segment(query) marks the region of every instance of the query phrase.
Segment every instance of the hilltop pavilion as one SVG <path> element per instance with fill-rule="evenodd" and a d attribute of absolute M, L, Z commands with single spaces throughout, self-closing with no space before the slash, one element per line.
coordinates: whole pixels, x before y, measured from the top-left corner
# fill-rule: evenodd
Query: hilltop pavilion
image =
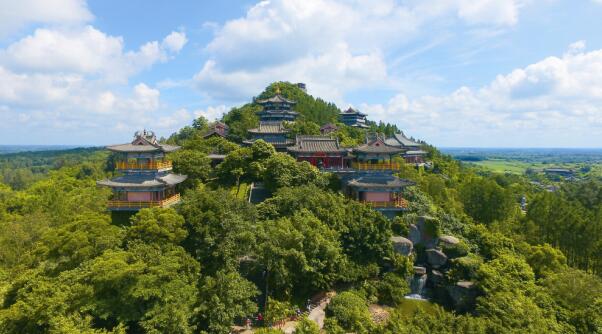
<path fill-rule="evenodd" d="M 97 182 L 98 185 L 110 187 L 113 192 L 112 198 L 108 202 L 108 210 L 113 211 L 137 211 L 143 208 L 160 207 L 168 207 L 179 202 L 180 196 L 176 190 L 176 186 L 187 178 L 186 176 L 172 173 L 172 162 L 166 159 L 166 154 L 178 150 L 178 146 L 157 143 L 154 132 L 144 130 L 135 134 L 134 139 L 131 143 L 110 146 L 106 147 L 116 155 L 115 170 L 124 174 L 109 180 L 102 180 Z"/>
<path fill-rule="evenodd" d="M 261 139 L 273 145 L 277 151 L 285 152 L 288 146 L 294 145 L 294 141 L 288 137 L 290 132 L 285 126 L 285 123 L 295 121 L 298 115 L 292 108 L 297 102 L 287 99 L 281 95 L 278 87 L 275 96 L 267 99 L 258 100 L 254 101 L 263 107 L 261 111 L 257 113 L 260 120 L 258 128 L 249 129 L 248 132 L 250 139 L 243 141 L 244 144 L 251 145 L 257 140 Z"/>

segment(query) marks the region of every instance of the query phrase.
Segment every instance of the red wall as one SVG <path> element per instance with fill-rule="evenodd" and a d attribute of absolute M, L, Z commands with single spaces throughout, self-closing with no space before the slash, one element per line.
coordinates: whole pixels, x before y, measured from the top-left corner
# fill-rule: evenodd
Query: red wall
<path fill-rule="evenodd" d="M 296 160 L 301 161 L 307 161 L 314 166 L 318 167 L 318 163 L 321 159 L 322 161 L 322 167 L 326 168 L 335 167 L 341 167 L 342 165 L 342 157 L 300 157 Z"/>
<path fill-rule="evenodd" d="M 136 202 L 139 201 L 151 201 L 151 192 L 128 192 L 127 195 L 128 201 Z"/>
<path fill-rule="evenodd" d="M 363 192 L 362 195 L 362 199 L 369 202 L 387 202 L 391 201 L 390 194 L 391 193 L 383 192 Z"/>

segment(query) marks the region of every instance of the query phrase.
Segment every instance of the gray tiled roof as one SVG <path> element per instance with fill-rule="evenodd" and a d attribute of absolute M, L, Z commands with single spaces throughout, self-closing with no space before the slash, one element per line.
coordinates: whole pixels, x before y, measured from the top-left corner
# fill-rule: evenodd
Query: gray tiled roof
<path fill-rule="evenodd" d="M 287 148 L 288 151 L 295 152 L 313 152 L 336 153 L 343 153 L 347 150 L 340 147 L 337 139 L 335 139 L 325 136 L 296 136 L 296 143 L 294 146 Z"/>
<path fill-rule="evenodd" d="M 428 154 L 428 152 L 421 150 L 411 150 L 404 153 L 407 155 L 424 155 Z"/>
<path fill-rule="evenodd" d="M 348 108 L 348 109 L 340 113 L 342 115 L 347 115 L 356 114 L 361 116 L 365 116 L 367 115 L 363 113 L 358 110 L 351 107 Z"/>
<path fill-rule="evenodd" d="M 422 145 L 408 138 L 402 133 L 395 133 L 393 137 L 385 139 L 385 143 L 388 145 L 401 147 L 408 146 L 412 146 L 416 147 Z"/>
<path fill-rule="evenodd" d="M 379 138 L 371 140 L 367 143 L 357 147 L 353 149 L 355 153 L 356 152 L 365 153 L 383 153 L 394 154 L 402 152 L 401 148 L 397 148 L 392 146 L 386 145 L 384 141 Z"/>
<path fill-rule="evenodd" d="M 257 115 L 282 115 L 291 115 L 295 116 L 299 115 L 299 113 L 291 110 L 280 109 L 282 110 L 264 110 L 257 112 Z"/>
<path fill-rule="evenodd" d="M 156 152 L 154 151 L 171 152 L 181 148 L 178 146 L 163 144 L 154 144 L 156 145 L 148 144 L 149 145 L 143 144 L 135 144 L 127 143 L 129 144 L 124 144 L 107 146 L 107 150 L 108 149 L 115 152 Z"/>
<path fill-rule="evenodd" d="M 271 141 L 263 139 L 266 141 L 266 142 L 275 146 L 289 146 L 295 143 L 294 142 L 292 139 L 287 139 L 283 141 Z M 258 139 L 250 139 L 242 141 L 244 144 L 251 145 L 257 140 L 260 140 Z"/>
<path fill-rule="evenodd" d="M 285 128 L 282 122 L 260 122 L 259 127 L 257 128 L 249 129 L 248 132 L 251 133 L 272 133 L 276 134 L 281 133 L 287 133 L 290 131 L 289 130 Z"/>
<path fill-rule="evenodd" d="M 296 104 L 296 101 L 287 99 L 281 95 L 280 94 L 276 94 L 275 96 L 265 99 L 258 100 L 254 101 L 259 104 L 274 103 L 283 103 Z"/>
<path fill-rule="evenodd" d="M 168 174 L 163 174 L 143 173 L 145 174 L 137 173 L 135 174 L 127 174 L 110 180 L 106 179 L 106 180 L 97 181 L 98 185 L 113 187 L 126 187 L 133 188 L 131 187 L 141 188 L 163 186 L 172 186 L 183 182 L 188 177 L 184 175 L 170 173 Z"/>
<path fill-rule="evenodd" d="M 338 128 L 335 124 L 331 123 L 328 123 L 324 125 L 320 128 L 320 130 L 329 129 L 338 129 Z"/>
<path fill-rule="evenodd" d="M 388 176 L 363 176 L 349 181 L 347 185 L 351 187 L 382 188 L 399 188 L 416 184 L 409 180 L 404 179 L 400 179 L 399 177 L 387 175 Z"/>
<path fill-rule="evenodd" d="M 181 148 L 178 146 L 157 143 L 156 138 L 153 132 L 147 132 L 145 129 L 144 132 L 136 132 L 134 140 L 130 143 L 107 146 L 107 150 L 108 149 L 115 152 L 171 152 Z"/>

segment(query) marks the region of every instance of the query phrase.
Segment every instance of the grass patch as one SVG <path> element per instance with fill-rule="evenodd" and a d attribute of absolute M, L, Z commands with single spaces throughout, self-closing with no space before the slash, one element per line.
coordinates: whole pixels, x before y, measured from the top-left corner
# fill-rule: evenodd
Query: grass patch
<path fill-rule="evenodd" d="M 396 310 L 404 317 L 412 317 L 415 313 L 419 309 L 431 315 L 436 315 L 437 309 L 436 305 L 426 300 L 403 299 L 405 300 L 401 304 L 397 306 Z"/>
<path fill-rule="evenodd" d="M 251 185 L 248 183 L 241 183 L 240 186 L 240 190 L 238 190 L 236 186 L 231 187 L 230 190 L 230 194 L 231 194 L 239 199 L 243 200 L 247 200 L 248 198 L 249 193 Z M 237 194 L 238 191 L 238 196 Z"/>

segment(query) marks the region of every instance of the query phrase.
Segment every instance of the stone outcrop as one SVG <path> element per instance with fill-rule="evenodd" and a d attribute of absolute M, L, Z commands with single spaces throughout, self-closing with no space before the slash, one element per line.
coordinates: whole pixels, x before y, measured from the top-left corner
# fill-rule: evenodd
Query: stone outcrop
<path fill-rule="evenodd" d="M 425 267 L 419 266 L 414 266 L 413 269 L 415 275 L 423 275 L 427 273 L 427 271 Z"/>
<path fill-rule="evenodd" d="M 413 249 L 413 242 L 410 240 L 406 238 L 399 236 L 392 236 L 391 239 L 394 251 L 400 254 L 405 256 L 409 256 L 411 253 Z"/>
<path fill-rule="evenodd" d="M 474 305 L 477 294 L 477 291 L 473 282 L 469 281 L 459 281 L 454 285 L 446 287 L 456 310 L 461 312 L 472 309 Z"/>
<path fill-rule="evenodd" d="M 409 229 L 409 238 L 413 243 L 415 245 L 419 244 L 423 245 L 427 248 L 432 248 L 436 246 L 437 240 L 436 236 L 438 228 L 438 221 L 434 218 L 426 216 L 421 216 L 417 218 L 417 219 L 415 224 L 410 224 Z"/>
<path fill-rule="evenodd" d="M 427 262 L 434 268 L 439 268 L 443 266 L 447 263 L 447 259 L 448 259 L 447 255 L 440 250 L 436 249 L 427 249 L 426 252 L 427 258 Z"/>
<path fill-rule="evenodd" d="M 443 273 L 440 271 L 436 270 L 432 270 L 430 277 L 431 280 L 434 286 L 440 286 L 444 284 L 446 280 L 445 277 L 444 273 Z"/>
<path fill-rule="evenodd" d="M 409 227 L 409 238 L 413 244 L 417 244 L 421 242 L 422 237 L 419 229 L 417 225 L 415 224 L 410 224 Z"/>
<path fill-rule="evenodd" d="M 453 236 L 448 235 L 444 235 L 444 236 L 439 237 L 439 241 L 443 244 L 445 245 L 452 246 L 457 245 L 460 241 L 459 239 Z"/>
<path fill-rule="evenodd" d="M 447 255 L 449 259 L 465 256 L 469 252 L 468 246 L 457 238 L 453 236 L 449 235 L 444 235 L 439 238 L 439 245 L 443 252 Z"/>

